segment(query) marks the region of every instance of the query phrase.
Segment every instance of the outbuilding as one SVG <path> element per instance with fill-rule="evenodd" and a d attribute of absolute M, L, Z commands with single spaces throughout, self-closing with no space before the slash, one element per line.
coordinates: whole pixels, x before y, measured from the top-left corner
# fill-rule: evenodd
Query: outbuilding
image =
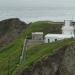
<path fill-rule="evenodd" d="M 43 40 L 44 39 L 44 35 L 43 32 L 32 32 L 32 40 Z"/>

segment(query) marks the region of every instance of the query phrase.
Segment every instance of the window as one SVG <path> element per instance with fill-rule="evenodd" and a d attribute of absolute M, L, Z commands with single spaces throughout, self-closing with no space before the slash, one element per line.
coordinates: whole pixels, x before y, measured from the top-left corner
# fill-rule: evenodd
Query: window
<path fill-rule="evenodd" d="M 57 39 L 54 40 L 57 41 Z"/>
<path fill-rule="evenodd" d="M 50 39 L 48 39 L 48 44 L 50 41 Z"/>

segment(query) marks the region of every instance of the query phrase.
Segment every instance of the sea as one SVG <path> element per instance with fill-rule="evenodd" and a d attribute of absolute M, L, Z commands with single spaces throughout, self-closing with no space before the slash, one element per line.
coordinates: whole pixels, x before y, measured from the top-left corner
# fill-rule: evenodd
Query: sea
<path fill-rule="evenodd" d="M 75 7 L 28 7 L 18 8 L 14 7 L 16 8 L 4 8 L 0 9 L 0 21 L 5 19 L 12 18 L 18 18 L 26 22 L 27 23 L 38 21 L 45 21 L 43 20 L 47 21 L 45 20 L 50 21 L 64 21 L 66 19 L 71 19 L 75 21 Z"/>

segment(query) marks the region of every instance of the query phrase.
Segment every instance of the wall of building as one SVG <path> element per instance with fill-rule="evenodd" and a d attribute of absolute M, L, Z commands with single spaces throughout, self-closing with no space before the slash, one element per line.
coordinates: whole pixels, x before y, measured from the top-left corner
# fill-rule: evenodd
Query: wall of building
<path fill-rule="evenodd" d="M 62 28 L 62 34 L 69 35 L 74 35 L 74 28 L 72 24 L 72 20 L 65 20 L 67 21 L 63 21 L 65 22 L 63 27 Z"/>
<path fill-rule="evenodd" d="M 46 37 L 44 41 L 46 42 L 44 43 L 47 43 L 54 42 L 58 40 L 62 40 L 64 38 L 59 38 L 55 37 L 51 38 L 52 37 Z"/>
<path fill-rule="evenodd" d="M 43 40 L 43 34 L 32 34 L 32 40 Z"/>

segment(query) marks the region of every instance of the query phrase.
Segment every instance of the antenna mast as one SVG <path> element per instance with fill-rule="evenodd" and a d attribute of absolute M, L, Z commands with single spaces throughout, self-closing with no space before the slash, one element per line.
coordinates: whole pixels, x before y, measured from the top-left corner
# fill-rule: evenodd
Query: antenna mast
<path fill-rule="evenodd" d="M 75 24 L 74 26 L 74 39 L 75 37 Z"/>

